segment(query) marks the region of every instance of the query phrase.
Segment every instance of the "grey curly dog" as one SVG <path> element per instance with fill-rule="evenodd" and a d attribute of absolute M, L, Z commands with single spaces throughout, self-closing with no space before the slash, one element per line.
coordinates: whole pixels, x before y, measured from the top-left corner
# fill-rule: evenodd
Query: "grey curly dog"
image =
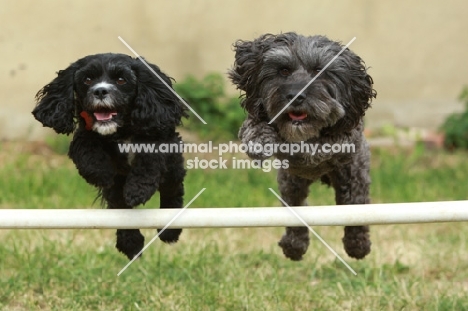
<path fill-rule="evenodd" d="M 234 44 L 235 54 L 235 63 L 229 74 L 230 79 L 244 94 L 241 106 L 247 111 L 247 117 L 239 132 L 239 137 L 245 144 L 289 144 L 302 142 L 321 146 L 325 144 L 354 145 L 354 152 L 306 152 L 293 154 L 278 152 L 274 153 L 275 157 L 281 160 L 288 160 L 289 167 L 279 169 L 277 179 L 281 196 L 289 206 L 306 206 L 309 187 L 313 182 L 319 180 L 334 188 L 336 204 L 364 204 L 370 202 L 369 195 L 370 179 L 369 175 L 370 151 L 363 134 L 363 117 L 376 93 L 373 87 L 373 82 L 362 59 L 350 50 L 346 48 L 284 111 L 280 111 L 343 49 L 342 45 L 323 36 L 304 36 L 293 33 L 284 33 L 279 35 L 265 34 L 252 41 L 238 41 Z M 370 253 L 369 226 L 346 226 L 344 230 L 343 242 L 345 250 L 350 257 L 361 259 Z M 288 227 L 279 244 L 287 258 L 294 260 L 301 260 L 309 245 L 309 235 L 307 227 Z M 266 159 L 270 154 L 249 150 L 248 155 L 254 159 Z"/>

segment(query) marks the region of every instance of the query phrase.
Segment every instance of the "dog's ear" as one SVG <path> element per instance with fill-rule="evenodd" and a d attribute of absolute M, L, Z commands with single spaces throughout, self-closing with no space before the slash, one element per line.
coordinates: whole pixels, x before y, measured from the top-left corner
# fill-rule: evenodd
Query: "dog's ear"
<path fill-rule="evenodd" d="M 261 59 L 263 50 L 259 49 L 258 42 L 254 41 L 246 41 L 238 40 L 234 45 L 235 56 L 235 60 L 233 68 L 228 73 L 229 77 L 232 81 L 237 87 L 239 89 L 247 93 L 251 93 L 251 87 L 254 83 L 253 79 L 255 78 L 257 69 L 261 66 Z"/>
<path fill-rule="evenodd" d="M 180 125 L 182 116 L 187 118 L 186 109 L 179 99 L 172 91 L 172 84 L 171 79 L 167 76 L 154 64 L 144 63 L 139 59 L 135 59 L 131 69 L 136 73 L 137 79 L 137 93 L 131 115 L 131 124 L 134 131 L 141 134 L 148 135 L 162 135 L 169 134 L 175 131 L 176 126 Z M 149 69 L 146 64 L 150 67 Z"/>
<path fill-rule="evenodd" d="M 228 73 L 228 75 L 231 80 L 240 90 L 245 92 L 245 97 L 241 100 L 241 105 L 253 119 L 259 121 L 267 119 L 261 96 L 258 94 L 257 85 L 258 74 L 261 68 L 263 55 L 266 46 L 262 43 L 264 38 L 259 38 L 253 41 L 245 41 L 239 40 L 234 44 L 235 56 L 235 60 L 233 68 Z"/>
<path fill-rule="evenodd" d="M 375 98 L 377 93 L 373 88 L 373 78 L 367 73 L 367 69 L 363 60 L 348 48 L 337 59 L 337 66 L 334 71 L 337 79 L 334 81 L 339 81 L 336 90 L 339 102 L 345 110 L 345 116 L 341 119 L 333 126 L 324 131 L 333 133 L 350 131 L 360 124 L 365 112 L 370 106 L 373 98 Z"/>
<path fill-rule="evenodd" d="M 240 90 L 245 92 L 241 105 L 253 119 L 259 120 L 267 120 L 267 115 L 263 105 L 263 101 L 258 89 L 258 75 L 260 72 L 263 61 L 263 53 L 268 50 L 274 40 L 274 35 L 266 34 L 253 41 L 246 41 L 240 40 L 234 43 L 235 59 L 234 66 L 228 73 L 228 75 L 231 80 Z"/>
<path fill-rule="evenodd" d="M 60 70 L 57 74 L 58 76 L 51 82 L 42 88 L 36 95 L 36 106 L 32 112 L 35 118 L 43 124 L 43 126 L 53 128 L 58 134 L 69 134 L 73 132 L 75 128 L 75 123 L 74 119 L 75 115 L 74 92 L 74 73 L 79 68 L 77 62 L 72 64 L 64 70 Z"/>

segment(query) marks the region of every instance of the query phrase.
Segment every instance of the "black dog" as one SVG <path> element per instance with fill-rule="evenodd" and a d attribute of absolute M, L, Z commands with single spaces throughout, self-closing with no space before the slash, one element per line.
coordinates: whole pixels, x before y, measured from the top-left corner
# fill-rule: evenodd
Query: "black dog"
<path fill-rule="evenodd" d="M 326 144 L 353 145 L 356 149 L 351 153 L 342 152 L 314 153 L 305 152 L 292 155 L 279 152 L 275 154 L 277 158 L 288 161 L 290 167 L 280 169 L 278 173 L 278 184 L 282 197 L 289 206 L 304 206 L 309 192 L 309 186 L 315 181 L 319 180 L 334 187 L 336 204 L 362 204 L 369 203 L 369 174 L 370 152 L 363 134 L 363 117 L 376 93 L 373 89 L 373 81 L 360 57 L 348 49 L 344 50 L 321 75 L 316 76 L 344 47 L 339 43 L 322 36 L 305 37 L 292 32 L 276 35 L 266 34 L 252 41 L 239 41 L 235 43 L 235 63 L 229 77 L 239 89 L 246 93 L 241 106 L 249 113 L 239 132 L 239 137 L 243 143 L 270 144 L 286 144 L 302 142 L 324 146 Z M 368 226 L 347 226 L 343 240 L 344 247 L 349 256 L 360 259 L 369 254 L 371 245 Z M 285 255 L 292 260 L 300 260 L 307 249 L 309 244 L 308 228 L 303 227 L 289 227 L 279 243 Z M 282 109 L 315 77 L 316 79 L 283 112 Z M 256 159 L 265 159 L 269 154 L 248 152 L 249 156 Z"/>
<path fill-rule="evenodd" d="M 148 153 L 126 154 L 119 152 L 118 143 L 150 143 L 155 145 L 180 142 L 179 134 L 175 130 L 182 117 L 186 116 L 184 107 L 178 99 L 142 62 L 127 55 L 107 53 L 87 56 L 70 65 L 67 69 L 58 72 L 58 77 L 39 91 L 36 96 L 37 105 L 33 111 L 33 116 L 45 126 L 53 128 L 59 134 L 75 133 L 68 154 L 75 164 L 80 175 L 90 184 L 96 186 L 109 209 L 129 209 L 147 202 L 158 189 L 160 191 L 160 208 L 181 208 L 183 203 L 185 170 L 181 153 Z M 116 248 L 131 259 L 143 248 L 144 238 L 138 229 L 118 229 Z M 182 229 L 170 229 L 163 232 L 160 236 L 161 240 L 169 243 L 176 242 Z M 151 68 L 170 86 L 171 80 L 157 66 L 150 64 Z"/>

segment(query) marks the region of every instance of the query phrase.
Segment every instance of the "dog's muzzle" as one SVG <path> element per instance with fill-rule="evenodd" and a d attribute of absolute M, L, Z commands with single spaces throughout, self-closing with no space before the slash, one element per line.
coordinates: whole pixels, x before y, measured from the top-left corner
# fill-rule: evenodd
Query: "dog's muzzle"
<path fill-rule="evenodd" d="M 80 114 L 84 119 L 86 124 L 86 129 L 94 131 L 102 135 L 107 135 L 115 133 L 118 127 L 118 123 L 112 119 L 119 115 L 114 105 L 114 100 L 112 93 L 115 87 L 112 84 L 101 82 L 90 88 L 88 95 L 88 104 L 86 108 L 87 111 Z"/>

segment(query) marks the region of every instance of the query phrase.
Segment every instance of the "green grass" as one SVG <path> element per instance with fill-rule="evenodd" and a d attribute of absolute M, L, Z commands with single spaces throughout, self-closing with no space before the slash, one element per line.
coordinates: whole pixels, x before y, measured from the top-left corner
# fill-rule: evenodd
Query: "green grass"
<path fill-rule="evenodd" d="M 468 309 L 468 278 L 467 245 L 468 227 L 462 222 L 436 224 L 374 226 L 371 230 L 373 243 L 372 252 L 365 260 L 355 261 L 346 256 L 341 244 L 342 227 L 318 227 L 314 229 L 359 273 L 355 277 L 318 241 L 312 237 L 310 248 L 302 262 L 292 262 L 284 258 L 276 244 L 282 233 L 282 228 L 201 229 L 185 230 L 177 244 L 166 245 L 156 241 L 144 254 L 143 258 L 130 266 L 119 278 L 116 274 L 129 262 L 114 249 L 114 230 L 0 230 L 0 310 L 464 310 Z M 373 202 L 405 202 L 467 199 L 468 162 L 466 153 L 427 152 L 417 148 L 413 151 L 375 149 L 373 153 L 371 194 Z M 0 208 L 101 208 L 94 202 L 95 190 L 82 180 L 69 160 L 63 156 L 25 152 L 12 153 L 8 148 L 0 145 Z M 277 188 L 275 174 L 254 170 L 189 170 L 186 180 L 186 203 L 203 187 L 208 188 L 191 206 L 196 207 L 279 206 L 277 199 L 268 191 L 268 187 Z M 309 202 L 316 205 L 333 204 L 333 191 L 319 184 L 312 186 Z M 154 197 L 144 208 L 157 208 L 158 199 Z M 142 230 L 148 241 L 156 234 L 153 230 Z"/>

